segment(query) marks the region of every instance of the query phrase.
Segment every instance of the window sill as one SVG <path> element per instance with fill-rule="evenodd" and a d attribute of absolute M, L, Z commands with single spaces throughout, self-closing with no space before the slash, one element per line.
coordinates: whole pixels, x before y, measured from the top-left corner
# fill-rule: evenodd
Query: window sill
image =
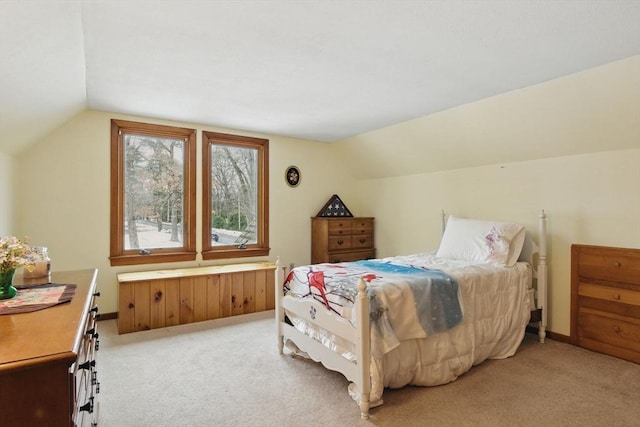
<path fill-rule="evenodd" d="M 226 249 L 202 251 L 202 256 L 203 260 L 223 259 L 266 256 L 269 255 L 270 248 L 248 248 L 244 249 L 228 248 L 224 248 Z"/>
<path fill-rule="evenodd" d="M 143 255 L 135 254 L 129 255 L 111 256 L 110 258 L 111 266 L 138 265 L 171 262 L 192 261 L 196 260 L 196 252 L 183 252 L 179 253 L 151 253 L 147 255 Z"/>

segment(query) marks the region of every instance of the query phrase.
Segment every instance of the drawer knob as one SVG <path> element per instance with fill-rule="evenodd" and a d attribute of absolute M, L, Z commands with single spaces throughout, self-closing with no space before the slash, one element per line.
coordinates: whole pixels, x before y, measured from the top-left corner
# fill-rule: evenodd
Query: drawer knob
<path fill-rule="evenodd" d="M 620 300 L 621 297 L 620 294 L 614 294 L 613 297 L 614 300 Z"/>
<path fill-rule="evenodd" d="M 343 240 L 339 240 L 336 242 L 340 245 L 341 245 L 345 242 Z"/>
<path fill-rule="evenodd" d="M 366 242 L 366 239 L 359 239 L 359 241 L 362 245 L 363 244 Z"/>
<path fill-rule="evenodd" d="M 621 265 L 622 265 L 620 261 L 616 261 L 615 264 L 616 267 L 621 267 Z"/>
<path fill-rule="evenodd" d="M 613 327 L 613 331 L 617 334 L 619 334 L 620 330 L 620 327 L 616 325 L 616 326 Z"/>

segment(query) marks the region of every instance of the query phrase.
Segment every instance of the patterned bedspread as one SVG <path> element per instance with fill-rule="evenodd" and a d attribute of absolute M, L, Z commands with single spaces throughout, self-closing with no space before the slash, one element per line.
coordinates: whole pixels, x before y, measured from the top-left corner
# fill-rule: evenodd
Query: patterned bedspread
<path fill-rule="evenodd" d="M 400 341 L 417 338 L 424 338 L 449 329 L 459 324 L 464 316 L 458 298 L 458 285 L 455 279 L 439 270 L 394 263 L 383 260 L 371 260 L 334 264 L 320 264 L 294 268 L 285 279 L 284 288 L 285 295 L 312 298 L 324 304 L 326 308 L 354 323 L 355 317 L 354 303 L 357 292 L 357 285 L 361 277 L 365 279 L 370 303 L 371 336 L 372 356 L 384 355 L 399 345 Z"/>

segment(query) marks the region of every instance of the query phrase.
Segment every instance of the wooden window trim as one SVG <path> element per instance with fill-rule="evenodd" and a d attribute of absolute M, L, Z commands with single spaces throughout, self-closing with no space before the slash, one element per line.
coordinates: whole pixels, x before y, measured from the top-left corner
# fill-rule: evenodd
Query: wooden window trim
<path fill-rule="evenodd" d="M 236 258 L 247 257 L 267 256 L 270 250 L 269 245 L 269 193 L 268 189 L 269 175 L 268 167 L 269 163 L 268 150 L 269 141 L 265 139 L 219 133 L 215 132 L 202 131 L 202 186 L 203 190 L 202 201 L 202 254 L 203 260 Z M 211 162 L 211 143 L 221 143 L 241 147 L 258 149 L 258 216 L 260 225 L 258 229 L 256 244 L 248 245 L 244 250 L 233 246 L 212 246 L 210 233 L 211 227 Z"/>
<path fill-rule="evenodd" d="M 196 130 L 192 129 L 112 119 L 111 124 L 111 189 L 110 196 L 111 200 L 110 253 L 110 261 L 112 266 L 188 261 L 196 259 L 196 207 Z M 143 255 L 134 250 L 124 250 L 124 153 L 122 141 L 122 133 L 135 133 L 145 135 L 185 139 L 184 160 L 184 208 L 183 217 L 186 222 L 184 229 L 184 246 L 180 248 L 153 249 L 149 254 Z"/>

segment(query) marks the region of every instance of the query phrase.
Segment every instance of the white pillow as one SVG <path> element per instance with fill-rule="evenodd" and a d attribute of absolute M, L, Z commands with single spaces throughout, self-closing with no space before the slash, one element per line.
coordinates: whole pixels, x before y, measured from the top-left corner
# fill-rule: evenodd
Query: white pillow
<path fill-rule="evenodd" d="M 506 266 L 511 266 L 516 263 L 521 252 L 526 232 L 523 226 L 519 224 L 477 220 L 459 218 L 451 216 L 448 220 L 442 240 L 436 256 L 440 257 Z"/>
<path fill-rule="evenodd" d="M 511 241 L 509 247 L 509 251 L 506 263 L 504 264 L 507 266 L 513 266 L 519 259 L 523 249 L 524 243 L 526 236 L 526 230 L 523 225 L 519 227 L 522 227 L 520 231 L 518 231 Z M 512 225 L 518 225 L 517 223 Z"/>

